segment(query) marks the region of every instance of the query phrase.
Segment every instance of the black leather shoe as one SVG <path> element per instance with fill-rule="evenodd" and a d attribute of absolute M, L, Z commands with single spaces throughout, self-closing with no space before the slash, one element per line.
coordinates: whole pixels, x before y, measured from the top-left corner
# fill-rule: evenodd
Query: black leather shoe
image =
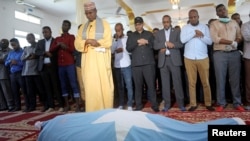
<path fill-rule="evenodd" d="M 9 112 L 13 112 L 15 108 L 11 108 L 7 111 Z"/>
<path fill-rule="evenodd" d="M 22 109 L 18 107 L 17 106 L 14 110 L 14 113 L 16 111 L 20 111 Z"/>
<path fill-rule="evenodd" d="M 30 112 L 30 109 L 27 108 L 22 111 L 23 112 Z"/>
<path fill-rule="evenodd" d="M 206 106 L 206 109 L 210 111 L 215 111 L 215 109 L 211 106 Z"/>
<path fill-rule="evenodd" d="M 50 108 L 48 108 L 45 107 L 41 109 L 41 112 L 44 112 Z"/>
<path fill-rule="evenodd" d="M 31 112 L 36 110 L 36 108 L 30 108 L 29 111 Z"/>
<path fill-rule="evenodd" d="M 140 111 L 144 108 L 142 107 L 137 108 L 139 107 L 137 107 L 133 110 L 136 111 Z"/>
<path fill-rule="evenodd" d="M 4 111 L 9 110 L 7 108 L 4 108 L 0 109 L 0 111 Z"/>
<path fill-rule="evenodd" d="M 197 109 L 197 106 L 192 106 L 187 110 L 189 111 L 193 111 Z"/>
<path fill-rule="evenodd" d="M 159 112 L 160 111 L 159 108 L 152 108 L 154 112 Z"/>

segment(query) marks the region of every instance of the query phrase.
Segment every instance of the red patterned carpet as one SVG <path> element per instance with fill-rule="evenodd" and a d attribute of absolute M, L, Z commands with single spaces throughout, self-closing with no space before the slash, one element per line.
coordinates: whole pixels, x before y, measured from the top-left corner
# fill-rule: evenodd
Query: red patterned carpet
<path fill-rule="evenodd" d="M 47 113 L 42 113 L 38 111 L 36 111 L 28 113 L 19 112 L 9 113 L 5 111 L 6 112 L 0 112 L 0 141 L 36 141 L 37 136 L 39 132 L 34 127 L 34 123 L 37 121 L 42 121 L 50 119 L 56 116 L 62 114 L 66 114 L 64 113 L 55 112 Z M 222 112 L 210 112 L 205 109 L 205 107 L 201 106 L 195 111 L 193 112 L 182 112 L 177 108 L 173 108 L 169 110 L 170 111 L 165 113 L 161 112 L 157 113 L 158 114 L 179 120 L 180 120 L 192 123 L 204 122 L 205 121 L 216 119 L 228 117 L 238 117 L 243 119 L 248 124 L 250 124 L 250 112 L 239 112 L 235 110 L 230 105 Z M 149 108 L 144 108 L 143 111 L 153 113 L 151 109 Z M 148 107 L 148 105 L 145 106 Z"/>
<path fill-rule="evenodd" d="M 34 123 L 37 121 L 41 121 L 50 119 L 60 114 L 61 113 L 42 113 L 38 111 L 35 111 L 30 113 L 16 112 L 11 113 L 5 112 L 0 112 L 0 141 L 36 141 L 36 138 L 39 132 L 34 128 Z"/>
<path fill-rule="evenodd" d="M 167 112 L 159 112 L 158 114 L 175 119 L 191 123 L 196 123 L 203 122 L 211 120 L 213 120 L 221 118 L 225 118 L 238 117 L 242 119 L 248 124 L 250 125 L 250 111 L 240 112 L 234 109 L 231 103 L 223 110 L 223 112 L 215 112 L 208 111 L 201 103 L 195 111 L 191 112 L 187 111 L 183 112 L 179 110 L 176 105 Z M 153 112 L 151 108 L 144 108 L 143 111 L 153 113 Z M 164 103 L 161 103 L 160 107 L 164 107 L 161 105 Z M 150 106 L 146 104 L 146 107 L 148 107 Z M 187 106 L 186 108 L 188 108 Z"/>

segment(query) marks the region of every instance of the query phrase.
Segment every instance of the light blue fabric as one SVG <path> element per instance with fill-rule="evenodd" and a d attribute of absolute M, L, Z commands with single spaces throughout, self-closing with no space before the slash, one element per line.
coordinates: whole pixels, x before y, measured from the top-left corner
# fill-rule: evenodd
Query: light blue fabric
<path fill-rule="evenodd" d="M 119 140 L 130 141 L 193 141 L 203 141 L 207 140 L 208 128 L 207 124 L 234 125 L 240 124 L 233 118 L 226 118 L 200 123 L 193 124 L 176 120 L 159 115 L 155 114 L 146 113 L 138 111 L 132 111 L 112 109 L 109 109 L 100 111 L 85 113 L 77 113 L 69 114 L 58 116 L 53 119 L 46 121 L 42 123 L 42 129 L 38 137 L 38 141 L 115 141 Z M 130 120 L 127 123 L 126 120 Z"/>
<path fill-rule="evenodd" d="M 207 25 L 200 23 L 196 26 L 193 26 L 190 24 L 185 25 L 181 30 L 181 33 L 180 38 L 182 43 L 185 44 L 184 51 L 184 57 L 185 57 L 192 60 L 200 60 L 208 57 L 207 45 L 211 45 L 212 44 L 212 40 L 211 38 L 209 29 Z M 204 36 L 203 38 L 194 37 L 196 33 L 195 30 L 198 30 L 202 32 Z"/>

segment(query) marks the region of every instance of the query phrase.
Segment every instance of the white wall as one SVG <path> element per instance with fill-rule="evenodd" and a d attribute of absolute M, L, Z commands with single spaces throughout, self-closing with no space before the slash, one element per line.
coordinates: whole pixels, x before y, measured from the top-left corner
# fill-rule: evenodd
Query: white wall
<path fill-rule="evenodd" d="M 4 38 L 9 39 L 13 38 L 14 36 L 14 31 L 15 29 L 23 31 L 27 31 L 27 32 L 39 34 L 41 38 L 43 38 L 42 33 L 42 27 L 45 26 L 50 26 L 52 30 L 52 35 L 55 37 L 60 35 L 62 21 L 65 20 L 75 21 L 75 15 L 71 16 L 61 17 L 52 16 L 54 15 L 49 13 L 43 12 L 38 9 L 35 8 L 34 10 L 39 13 L 42 13 L 43 17 L 41 21 L 41 25 L 34 24 L 26 22 L 21 20 L 15 19 L 15 10 L 17 10 L 21 12 L 23 12 L 26 7 L 24 5 L 20 5 L 16 4 L 14 0 L 0 0 L 0 20 L 1 18 L 0 25 L 0 39 Z M 77 29 L 77 25 L 76 24 L 72 22 L 72 27 L 70 31 L 71 34 L 76 34 Z"/>

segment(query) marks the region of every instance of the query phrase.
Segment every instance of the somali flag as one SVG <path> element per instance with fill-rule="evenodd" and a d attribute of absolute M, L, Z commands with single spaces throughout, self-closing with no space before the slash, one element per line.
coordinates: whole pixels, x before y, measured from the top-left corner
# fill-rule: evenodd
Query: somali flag
<path fill-rule="evenodd" d="M 38 137 L 38 141 L 203 141 L 207 140 L 208 124 L 218 125 L 236 125 L 245 123 L 241 119 L 233 118 L 225 118 L 202 123 L 198 123 L 194 124 L 176 120 L 159 115 L 138 111 L 132 111 L 112 109 L 108 109 L 95 112 L 81 113 L 76 113 L 61 115 L 54 118 L 50 120 L 42 122 L 42 128 L 40 132 Z"/>

